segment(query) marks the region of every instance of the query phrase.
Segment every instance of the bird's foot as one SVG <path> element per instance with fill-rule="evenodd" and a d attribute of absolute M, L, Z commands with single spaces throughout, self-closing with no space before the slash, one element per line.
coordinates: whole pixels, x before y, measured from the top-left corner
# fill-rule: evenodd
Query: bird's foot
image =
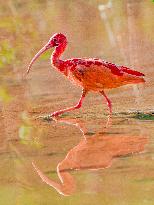
<path fill-rule="evenodd" d="M 41 116 L 38 116 L 37 119 L 42 119 L 40 120 L 49 121 L 47 122 L 52 121 L 54 120 L 52 116 L 53 115 L 45 115 Z"/>
<path fill-rule="evenodd" d="M 64 117 L 68 115 L 67 113 L 64 113 L 60 111 L 57 111 L 53 113 L 48 115 L 39 116 L 35 119 L 41 119 L 49 122 L 50 121 L 56 121 L 60 114 L 62 118 L 63 117 Z"/>

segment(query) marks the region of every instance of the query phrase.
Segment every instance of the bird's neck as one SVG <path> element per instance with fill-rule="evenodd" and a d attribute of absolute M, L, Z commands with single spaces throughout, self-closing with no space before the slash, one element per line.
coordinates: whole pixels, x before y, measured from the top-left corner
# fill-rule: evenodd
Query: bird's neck
<path fill-rule="evenodd" d="M 51 64 L 55 67 L 60 71 L 63 72 L 65 70 L 62 65 L 63 65 L 63 60 L 60 60 L 60 57 L 64 51 L 67 45 L 67 43 L 64 43 L 56 47 L 51 56 Z"/>

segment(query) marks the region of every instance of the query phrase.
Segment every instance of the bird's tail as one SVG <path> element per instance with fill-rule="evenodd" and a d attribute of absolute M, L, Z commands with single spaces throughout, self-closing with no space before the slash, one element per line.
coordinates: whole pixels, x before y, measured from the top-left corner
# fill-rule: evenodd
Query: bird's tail
<path fill-rule="evenodd" d="M 142 73 L 135 70 L 133 70 L 129 68 L 124 66 L 120 66 L 120 70 L 124 73 L 124 78 L 128 78 L 125 80 L 129 83 L 136 84 L 140 83 L 144 83 L 145 81 L 144 76 L 146 76 Z"/>
<path fill-rule="evenodd" d="M 134 84 L 137 83 L 137 84 L 140 83 L 145 83 L 145 79 L 142 77 L 136 77 L 132 80 Z"/>
<path fill-rule="evenodd" d="M 134 77 L 130 78 L 126 80 L 128 82 L 125 84 L 134 84 L 145 83 L 146 82 L 144 78 L 142 77 Z"/>

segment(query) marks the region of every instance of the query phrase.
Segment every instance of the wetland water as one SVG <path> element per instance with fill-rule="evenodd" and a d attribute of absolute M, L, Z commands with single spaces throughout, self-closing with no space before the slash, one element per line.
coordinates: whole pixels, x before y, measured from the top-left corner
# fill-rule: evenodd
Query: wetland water
<path fill-rule="evenodd" d="M 0 25 L 3 29 L 2 36 L 2 41 L 7 38 L 11 48 L 15 50 L 16 58 L 10 57 L 13 50 L 8 52 L 6 43 L 2 42 L 2 50 L 7 58 L 3 62 L 7 65 L 0 64 L 1 73 L 0 78 L 0 96 L 2 100 L 0 106 L 0 183 L 0 204 L 11 205 L 21 204 L 25 205 L 42 204 L 62 205 L 67 204 L 75 205 L 82 204 L 95 205 L 93 204 L 112 205 L 154 205 L 154 124 L 153 107 L 154 97 L 153 93 L 154 87 L 154 61 L 153 57 L 154 47 L 153 35 L 154 31 L 153 1 L 135 1 L 130 1 L 113 3 L 113 8 L 106 11 L 107 19 L 101 18 L 98 5 L 107 1 L 68 1 L 69 9 L 63 1 L 54 1 L 22 3 L 10 1 L 5 5 L 1 4 L 3 9 L 1 17 L 3 21 Z M 37 61 L 27 78 L 23 80 L 22 76 L 31 58 L 48 40 L 51 34 L 58 32 L 67 32 L 69 43 L 63 58 L 90 56 L 97 57 L 134 68 L 144 73 L 146 81 L 144 85 L 120 87 L 106 92 L 113 103 L 113 111 L 112 122 L 106 127 L 108 110 L 104 98 L 95 93 L 88 94 L 81 109 L 62 116 L 58 121 L 44 121 L 35 117 L 75 104 L 81 93 L 81 89 L 73 85 L 58 72 L 52 69 L 47 56 Z M 138 109 L 141 114 L 135 114 Z M 42 181 L 41 176 L 45 182 Z"/>

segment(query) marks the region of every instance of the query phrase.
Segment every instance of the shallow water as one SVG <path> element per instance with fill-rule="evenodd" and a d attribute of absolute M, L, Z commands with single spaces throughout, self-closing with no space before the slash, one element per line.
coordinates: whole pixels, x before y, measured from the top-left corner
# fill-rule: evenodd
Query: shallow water
<path fill-rule="evenodd" d="M 1 166 L 0 170 L 1 176 L 1 195 L 2 193 L 1 204 L 10 204 L 10 200 L 14 200 L 13 204 L 51 204 L 69 204 L 96 204 L 100 202 L 103 204 L 153 204 L 154 200 L 153 194 L 154 182 L 154 143 L 153 136 L 154 130 L 151 121 L 140 121 L 135 119 L 114 117 L 112 119 L 112 125 L 106 127 L 106 119 L 95 120 L 86 120 L 66 117 L 56 122 L 46 122 L 38 121 L 23 123 L 20 129 L 19 139 L 8 139 L 5 147 L 1 152 Z M 22 129 L 28 130 L 30 127 L 30 134 L 23 134 Z M 45 181 L 43 183 L 40 177 Z M 33 168 L 36 168 L 39 173 Z"/>
<path fill-rule="evenodd" d="M 8 14 L 15 24 L 17 22 L 17 30 L 11 30 L 8 21 L 2 34 L 6 39 L 16 39 L 13 43 L 17 57 L 16 61 L 2 69 L 0 88 L 6 88 L 6 94 L 0 90 L 2 101 L 0 105 L 0 160 L 0 204 L 26 204 L 34 205 L 51 204 L 55 205 L 62 204 L 85 204 L 136 205 L 141 204 L 154 205 L 154 117 L 153 113 L 154 109 L 153 105 L 154 97 L 153 92 L 154 86 L 153 82 L 154 74 L 153 70 L 154 64 L 153 53 L 154 49 L 153 34 L 154 13 L 152 7 L 154 3 L 145 1 L 134 3 L 130 1 L 113 3 L 113 8 L 106 11 L 107 19 L 102 20 L 97 6 L 106 1 L 70 1 L 68 9 L 63 2 L 49 1 L 36 3 L 32 1 L 28 3 L 20 3 L 3 5 L 4 12 L 3 17 Z M 74 86 L 58 72 L 50 68 L 50 63 L 46 61 L 47 56 L 37 61 L 27 79 L 22 78 L 25 68 L 35 52 L 39 49 L 53 32 L 66 32 L 70 42 L 63 58 L 88 56 L 97 57 L 132 67 L 146 74 L 146 84 L 137 86 L 125 86 L 106 92 L 113 103 L 113 117 L 108 122 L 108 110 L 104 99 L 96 93 L 89 94 L 80 110 L 65 114 L 56 121 L 46 121 L 37 117 L 76 103 L 82 90 Z M 0 25 L 0 28 L 4 25 L 5 17 Z M 23 19 L 27 23 L 22 27 Z M 19 22 L 21 23 L 18 29 Z"/>

